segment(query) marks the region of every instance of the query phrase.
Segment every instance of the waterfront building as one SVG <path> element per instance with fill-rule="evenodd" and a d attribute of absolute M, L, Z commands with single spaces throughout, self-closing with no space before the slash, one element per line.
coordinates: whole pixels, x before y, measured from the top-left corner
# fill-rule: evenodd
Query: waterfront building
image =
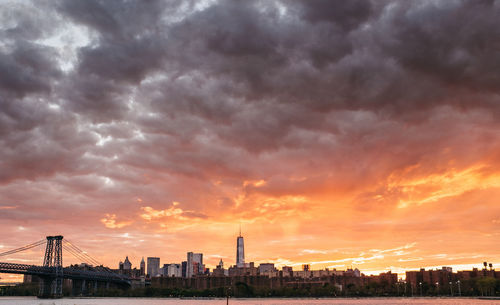
<path fill-rule="evenodd" d="M 182 271 L 181 264 L 178 264 L 173 263 L 169 264 L 164 264 L 163 268 L 164 270 L 164 276 L 171 277 L 182 277 Z"/>
<path fill-rule="evenodd" d="M 184 278 L 188 277 L 187 276 L 187 261 L 183 261 L 181 264 L 181 276 Z"/>
<path fill-rule="evenodd" d="M 123 263 L 123 270 L 130 270 L 132 269 L 132 265 L 130 261 L 129 260 L 128 256 L 126 256 L 126 258 L 124 262 Z"/>
<path fill-rule="evenodd" d="M 356 269 L 348 268 L 345 272 L 346 275 L 351 275 L 355 277 L 360 277 L 361 275 L 361 273 L 359 269 L 355 268 Z"/>
<path fill-rule="evenodd" d="M 430 285 L 441 285 L 441 288 L 448 283 L 453 280 L 453 275 L 451 267 L 442 267 L 442 269 L 432 270 L 426 270 L 422 268 L 418 271 L 406 271 L 406 281 L 414 288 L 420 290 L 420 286 L 425 283 L 426 287 Z"/>
<path fill-rule="evenodd" d="M 256 276 L 258 273 L 258 268 L 255 267 L 254 262 L 249 262 L 251 263 L 245 264 L 244 263 L 243 267 L 239 267 L 236 265 L 229 268 L 228 273 L 229 276 Z"/>
<path fill-rule="evenodd" d="M 158 257 L 148 257 L 147 260 L 147 276 L 151 278 L 152 277 L 158 276 L 160 273 L 160 258 Z"/>
<path fill-rule="evenodd" d="M 293 271 L 292 267 L 288 266 L 283 266 L 282 269 L 282 276 L 285 277 L 292 277 L 293 275 Z"/>
<path fill-rule="evenodd" d="M 140 263 L 140 276 L 144 276 L 145 274 L 145 264 L 144 257 L 142 257 L 142 259 Z"/>
<path fill-rule="evenodd" d="M 274 263 L 263 263 L 259 265 L 258 270 L 259 274 L 262 275 L 271 274 L 269 273 L 277 272 L 277 270 L 274 266 Z"/>
<path fill-rule="evenodd" d="M 212 274 L 214 276 L 226 276 L 227 274 L 227 270 L 224 269 L 224 265 L 222 259 L 221 259 L 219 263 L 213 271 Z"/>
<path fill-rule="evenodd" d="M 270 277 L 278 277 L 280 276 L 280 272 L 275 268 L 273 263 L 264 263 L 259 265 L 258 270 L 259 275 L 262 275 Z"/>
<path fill-rule="evenodd" d="M 197 253 L 189 252 L 188 251 L 187 256 L 186 277 L 190 278 L 194 275 L 201 274 L 205 273 L 204 272 L 205 267 L 203 264 L 203 254 L 201 253 Z"/>

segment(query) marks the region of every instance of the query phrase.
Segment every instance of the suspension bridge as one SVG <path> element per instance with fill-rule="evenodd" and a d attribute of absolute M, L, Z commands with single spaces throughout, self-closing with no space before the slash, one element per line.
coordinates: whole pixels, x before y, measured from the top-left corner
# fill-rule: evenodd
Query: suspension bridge
<path fill-rule="evenodd" d="M 63 279 L 70 279 L 72 283 L 72 295 L 87 295 L 90 291 L 95 291 L 99 288 L 109 288 L 111 284 L 113 287 L 128 288 L 131 284 L 131 278 L 114 272 L 101 264 L 95 259 L 74 244 L 64 239 L 62 235 L 56 236 L 47 236 L 46 239 L 29 244 L 19 248 L 0 253 L 0 258 L 25 251 L 45 245 L 45 254 L 43 260 L 43 266 L 0 262 L 0 273 L 7 273 L 37 276 L 40 278 L 39 298 L 61 298 L 63 295 Z M 65 251 L 86 264 L 63 267 L 63 246 Z"/>

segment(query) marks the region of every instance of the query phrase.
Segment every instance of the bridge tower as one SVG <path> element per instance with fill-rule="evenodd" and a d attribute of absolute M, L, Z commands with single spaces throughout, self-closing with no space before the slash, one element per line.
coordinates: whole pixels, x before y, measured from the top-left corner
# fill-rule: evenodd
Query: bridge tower
<path fill-rule="evenodd" d="M 60 235 L 56 236 L 47 236 L 46 252 L 45 252 L 43 266 L 53 268 L 53 275 L 41 277 L 40 285 L 39 298 L 62 298 L 63 269 L 62 260 L 62 242 L 63 236 Z"/>

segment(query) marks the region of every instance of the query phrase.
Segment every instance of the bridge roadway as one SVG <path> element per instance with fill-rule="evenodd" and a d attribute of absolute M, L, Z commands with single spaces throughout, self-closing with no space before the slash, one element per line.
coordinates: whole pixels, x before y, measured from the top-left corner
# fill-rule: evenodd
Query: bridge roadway
<path fill-rule="evenodd" d="M 62 277 L 66 279 L 95 281 L 112 283 L 125 286 L 131 286 L 131 280 L 126 276 L 115 273 L 111 271 L 83 270 L 70 267 L 63 267 Z M 6 263 L 0 262 L 0 273 L 24 274 L 41 276 L 42 277 L 56 277 L 56 267 L 48 267 L 24 264 Z"/>

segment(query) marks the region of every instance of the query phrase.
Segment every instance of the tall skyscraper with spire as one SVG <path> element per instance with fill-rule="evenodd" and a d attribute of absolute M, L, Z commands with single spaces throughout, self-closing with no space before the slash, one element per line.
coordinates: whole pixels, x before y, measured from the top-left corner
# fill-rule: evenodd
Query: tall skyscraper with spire
<path fill-rule="evenodd" d="M 240 268 L 243 267 L 245 267 L 244 248 L 244 242 L 243 238 L 241 234 L 241 224 L 240 226 L 240 230 L 239 235 L 237 238 L 237 245 L 236 262 L 236 266 Z"/>

